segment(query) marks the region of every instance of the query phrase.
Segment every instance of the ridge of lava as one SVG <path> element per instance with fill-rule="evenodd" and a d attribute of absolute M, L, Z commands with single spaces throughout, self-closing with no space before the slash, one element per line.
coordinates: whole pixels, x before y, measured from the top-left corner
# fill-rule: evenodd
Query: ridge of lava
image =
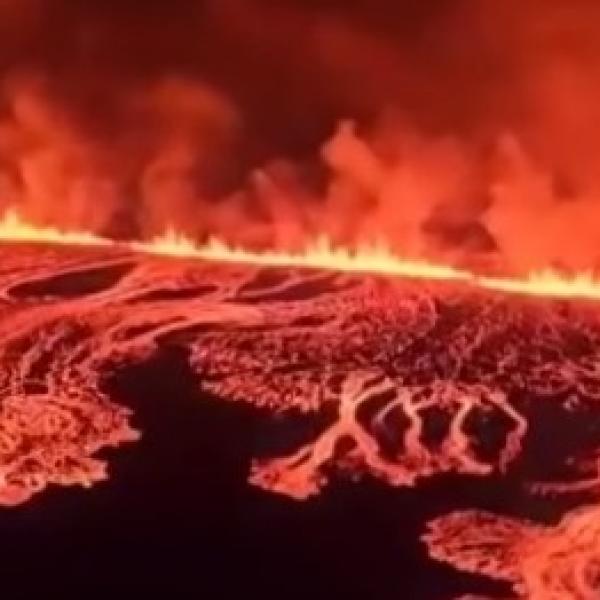
<path fill-rule="evenodd" d="M 117 241 L 85 231 L 65 230 L 49 226 L 39 226 L 22 219 L 14 209 L 8 209 L 0 221 L 0 241 L 6 243 L 46 243 L 63 245 L 113 247 L 134 252 L 177 258 L 181 258 L 269 267 L 280 267 L 318 269 L 352 273 L 360 273 L 417 279 L 464 282 L 476 287 L 513 294 L 562 298 L 600 299 L 600 282 L 593 271 L 589 270 L 566 274 L 550 267 L 532 271 L 523 276 L 491 276 L 464 269 L 420 259 L 403 258 L 394 253 L 385 242 L 365 243 L 352 248 L 334 246 L 327 236 L 321 236 L 306 245 L 303 251 L 265 250 L 253 250 L 231 245 L 217 237 L 210 237 L 206 244 L 198 244 L 188 237 L 169 227 L 164 234 L 149 241 Z"/>

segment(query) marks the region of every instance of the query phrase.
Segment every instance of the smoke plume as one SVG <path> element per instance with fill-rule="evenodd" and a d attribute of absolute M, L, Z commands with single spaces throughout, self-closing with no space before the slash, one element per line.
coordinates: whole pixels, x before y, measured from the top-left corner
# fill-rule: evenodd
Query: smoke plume
<path fill-rule="evenodd" d="M 201 240 L 212 233 L 249 245 L 297 247 L 322 232 L 341 243 L 382 240 L 404 254 L 518 270 L 554 265 L 570 269 L 596 268 L 600 256 L 600 131 L 600 5 L 592 0 L 508 0 L 501 2 L 386 0 L 339 1 L 268 0 L 148 0 L 143 7 L 132 0 L 0 0 L 0 206 L 13 205 L 35 221 L 90 229 L 116 237 L 146 237 L 173 224 Z"/>

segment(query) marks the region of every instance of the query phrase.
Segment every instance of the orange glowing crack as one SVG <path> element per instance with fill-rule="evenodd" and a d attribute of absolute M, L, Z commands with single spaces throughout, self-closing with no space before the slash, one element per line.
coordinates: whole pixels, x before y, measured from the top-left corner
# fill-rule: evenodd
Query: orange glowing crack
<path fill-rule="evenodd" d="M 380 274 L 420 279 L 462 281 L 485 289 L 517 294 L 552 297 L 600 299 L 600 282 L 590 270 L 568 276 L 550 268 L 532 272 L 523 277 L 487 277 L 448 265 L 437 264 L 424 260 L 401 258 L 383 243 L 362 244 L 353 249 L 334 246 L 328 237 L 322 236 L 307 245 L 303 251 L 293 252 L 278 250 L 254 251 L 231 245 L 221 239 L 212 236 L 206 244 L 198 244 L 185 235 L 169 227 L 163 235 L 147 241 L 116 242 L 88 231 L 65 230 L 49 226 L 38 226 L 23 219 L 15 209 L 8 209 L 0 221 L 0 241 L 11 242 L 33 242 L 96 246 L 114 245 L 149 254 L 224 262 L 270 266 L 317 268 L 349 272 Z"/>
<path fill-rule="evenodd" d="M 8 242 L 36 242 L 75 245 L 99 245 L 106 246 L 115 243 L 110 240 L 94 234 L 90 232 L 80 231 L 65 231 L 55 227 L 47 226 L 39 226 L 28 222 L 23 219 L 15 209 L 8 209 L 4 214 L 0 222 L 0 240 Z"/>
<path fill-rule="evenodd" d="M 402 259 L 393 254 L 384 244 L 365 244 L 358 246 L 355 250 L 333 246 L 331 242 L 326 236 L 322 236 L 307 245 L 303 252 L 287 252 L 275 250 L 259 251 L 250 251 L 240 247 L 231 246 L 217 238 L 210 238 L 206 245 L 198 246 L 188 238 L 169 229 L 166 234 L 151 241 L 131 244 L 134 248 L 144 252 L 173 256 L 194 257 L 209 260 L 270 266 L 288 266 L 331 269 L 339 271 L 373 273 L 442 280 L 468 280 L 473 277 L 469 272 L 449 266 L 432 264 L 426 261 Z"/>

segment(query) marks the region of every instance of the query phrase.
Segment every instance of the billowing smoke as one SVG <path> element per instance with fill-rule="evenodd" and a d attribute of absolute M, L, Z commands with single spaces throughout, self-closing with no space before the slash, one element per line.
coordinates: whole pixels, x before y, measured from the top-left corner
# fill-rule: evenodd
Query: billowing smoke
<path fill-rule="evenodd" d="M 212 233 L 251 245 L 297 247 L 321 232 L 344 244 L 383 239 L 401 253 L 514 270 L 553 265 L 579 269 L 597 267 L 600 257 L 600 97 L 600 5 L 592 0 L 509 0 L 498 2 L 393 0 L 327 1 L 293 0 L 148 0 L 143 7 L 135 0 L 0 0 L 0 204 L 14 205 L 35 221 L 88 228 L 117 237 L 147 236 L 174 224 L 201 240 Z"/>

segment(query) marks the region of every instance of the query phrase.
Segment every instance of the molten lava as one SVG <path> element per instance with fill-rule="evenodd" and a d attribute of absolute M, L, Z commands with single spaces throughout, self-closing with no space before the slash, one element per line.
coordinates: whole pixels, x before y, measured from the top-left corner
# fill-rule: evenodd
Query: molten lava
<path fill-rule="evenodd" d="M 509 582 L 519 598 L 530 600 L 593 600 L 599 597 L 600 581 L 600 506 L 586 506 L 567 514 L 559 523 L 552 527 L 539 525 L 528 521 L 507 518 L 479 511 L 468 511 L 449 514 L 430 522 L 423 540 L 427 545 L 432 557 L 451 564 L 462 570 Z"/>
<path fill-rule="evenodd" d="M 111 244 L 111 241 L 96 235 L 90 232 L 80 231 L 65 231 L 55 227 L 43 226 L 39 226 L 22 219 L 18 212 L 13 209 L 8 209 L 4 214 L 0 222 L 0 240 L 7 242 L 28 242 L 73 245 L 86 245 L 90 246 L 99 245 L 105 246 Z"/>
<path fill-rule="evenodd" d="M 169 227 L 163 235 L 148 241 L 117 242 L 86 231 L 70 231 L 48 226 L 39 226 L 22 219 L 14 209 L 9 209 L 0 221 L 0 240 L 7 242 L 33 242 L 95 246 L 118 246 L 149 254 L 231 263 L 278 267 L 292 267 L 322 269 L 344 272 L 366 273 L 422 279 L 460 281 L 491 290 L 518 294 L 564 298 L 581 298 L 600 299 L 600 282 L 591 271 L 580 272 L 573 275 L 566 275 L 550 268 L 530 272 L 526 277 L 489 277 L 448 265 L 435 264 L 429 261 L 403 258 L 394 253 L 385 243 L 363 244 L 355 248 L 335 247 L 327 237 L 323 236 L 308 244 L 303 252 L 288 252 L 279 250 L 257 251 L 231 245 L 221 239 L 212 236 L 205 245 L 200 245 L 185 235 Z"/>
<path fill-rule="evenodd" d="M 269 251 L 253 251 L 231 246 L 217 238 L 211 238 L 206 245 L 198 246 L 188 238 L 169 230 L 165 235 L 156 238 L 148 243 L 134 243 L 133 247 L 149 253 L 235 263 L 279 267 L 301 267 L 332 270 L 345 272 L 368 273 L 424 279 L 455 280 L 467 280 L 472 277 L 470 273 L 450 266 L 439 265 L 423 261 L 403 259 L 393 254 L 385 244 L 362 245 L 354 250 L 334 247 L 328 237 L 321 237 L 306 246 L 305 251 L 296 253 L 273 250 Z"/>

